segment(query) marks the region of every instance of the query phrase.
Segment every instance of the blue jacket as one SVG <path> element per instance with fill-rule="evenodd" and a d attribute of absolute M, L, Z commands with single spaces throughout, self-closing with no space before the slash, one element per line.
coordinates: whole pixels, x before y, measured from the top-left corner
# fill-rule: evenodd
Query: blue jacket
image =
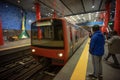
<path fill-rule="evenodd" d="M 99 31 L 97 31 L 92 35 L 89 48 L 89 51 L 92 55 L 101 56 L 104 54 L 104 48 L 105 40 L 104 35 Z"/>

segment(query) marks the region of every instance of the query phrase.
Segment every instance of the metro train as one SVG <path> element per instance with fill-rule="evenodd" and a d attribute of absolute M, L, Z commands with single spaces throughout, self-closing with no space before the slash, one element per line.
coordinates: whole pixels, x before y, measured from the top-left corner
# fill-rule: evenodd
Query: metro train
<path fill-rule="evenodd" d="M 38 20 L 32 23 L 31 26 L 31 45 L 32 53 L 35 58 L 43 63 L 45 63 L 45 61 L 47 61 L 51 63 L 51 64 L 58 65 L 64 65 L 80 46 L 87 37 L 88 34 L 86 30 L 82 28 L 67 22 L 65 19 L 57 18 L 46 18 L 44 19 Z M 41 60 L 39 59 L 44 58 Z"/>

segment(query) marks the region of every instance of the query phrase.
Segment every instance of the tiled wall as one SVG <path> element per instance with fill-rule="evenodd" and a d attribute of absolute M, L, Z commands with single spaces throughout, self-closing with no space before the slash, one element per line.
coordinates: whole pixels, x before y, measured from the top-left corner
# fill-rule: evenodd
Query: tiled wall
<path fill-rule="evenodd" d="M 10 3 L 0 2 L 0 18 L 2 21 L 2 29 L 15 30 L 21 30 L 22 20 L 22 10 L 18 7 L 11 4 Z M 34 12 L 26 11 L 26 25 L 25 23 L 26 30 L 30 30 L 31 23 L 34 21 L 35 21 L 35 13 Z"/>
<path fill-rule="evenodd" d="M 30 27 L 32 22 L 34 22 L 36 20 L 35 17 L 36 14 L 32 12 L 28 11 L 27 10 L 26 17 L 26 25 L 25 25 L 27 30 L 28 30 L 32 29 Z"/>

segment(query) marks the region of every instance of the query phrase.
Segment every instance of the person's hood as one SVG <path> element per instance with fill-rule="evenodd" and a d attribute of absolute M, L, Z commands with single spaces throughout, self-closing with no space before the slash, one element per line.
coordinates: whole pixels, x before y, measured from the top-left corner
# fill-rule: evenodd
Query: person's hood
<path fill-rule="evenodd" d="M 94 34 L 99 36 L 103 36 L 103 35 L 100 30 L 98 32 L 97 30 Z"/>

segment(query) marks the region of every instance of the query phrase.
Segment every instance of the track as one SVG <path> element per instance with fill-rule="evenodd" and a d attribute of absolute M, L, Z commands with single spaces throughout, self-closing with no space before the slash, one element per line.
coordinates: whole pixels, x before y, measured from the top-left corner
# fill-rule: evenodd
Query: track
<path fill-rule="evenodd" d="M 45 80 L 52 80 L 59 71 L 61 68 L 62 67 L 57 66 L 49 65 L 45 67 L 40 64 L 37 62 L 36 61 L 34 58 L 30 57 L 21 61 L 16 62 L 13 64 L 6 65 L 3 69 L 0 69 L 0 80 L 42 80 L 40 79 Z"/>
<path fill-rule="evenodd" d="M 53 79 L 62 67 L 58 66 L 50 65 L 46 67 L 45 67 L 42 69 L 38 71 L 30 77 L 25 80 L 53 80 Z"/>
<path fill-rule="evenodd" d="M 50 65 L 44 66 L 41 65 L 43 64 L 38 63 L 32 56 L 29 51 L 24 50 L 25 53 L 23 53 L 23 51 L 19 51 L 19 53 L 17 52 L 13 53 L 6 55 L 8 54 L 4 55 L 3 54 L 4 58 L 1 57 L 3 56 L 0 56 L 3 60 L 4 59 L 6 59 L 0 62 L 1 63 L 0 68 L 0 80 L 53 80 L 53 79 L 57 73 L 58 73 L 61 68 L 62 67 Z M 8 57 L 9 55 L 11 56 L 8 60 Z M 20 54 L 20 52 L 22 52 L 21 55 Z M 17 55 L 18 53 L 19 55 Z"/>

